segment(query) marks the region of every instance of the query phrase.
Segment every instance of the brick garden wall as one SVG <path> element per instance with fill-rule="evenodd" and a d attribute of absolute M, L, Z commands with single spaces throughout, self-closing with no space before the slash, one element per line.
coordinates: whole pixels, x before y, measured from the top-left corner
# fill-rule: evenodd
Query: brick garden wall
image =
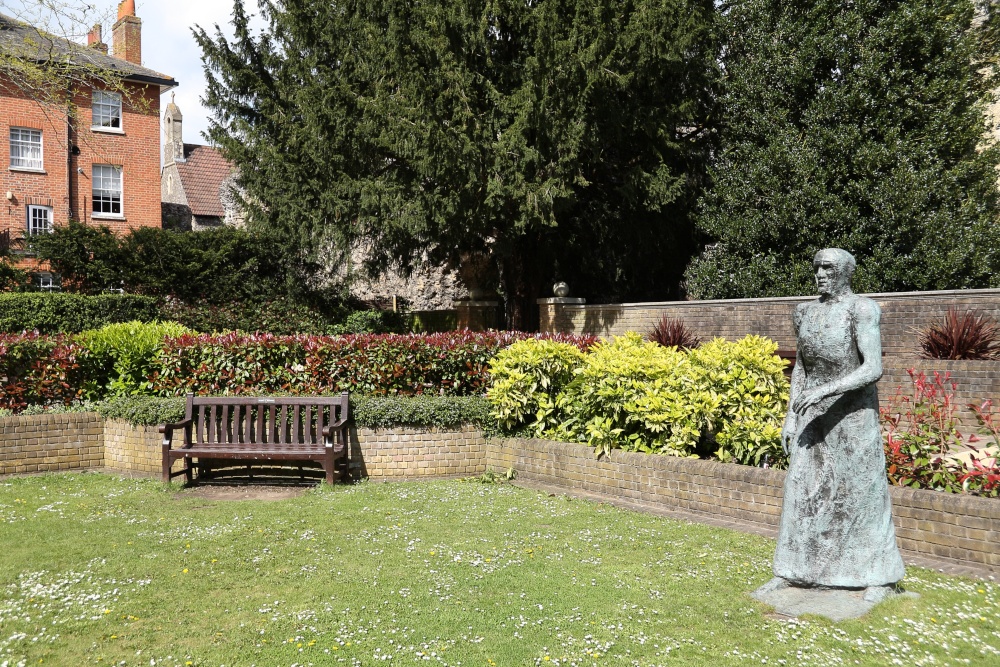
<path fill-rule="evenodd" d="M 592 334 L 603 336 L 620 335 L 627 331 L 648 333 L 663 314 L 682 320 L 694 334 L 704 339 L 720 336 L 734 341 L 748 334 L 763 335 L 775 340 L 781 349 L 795 348 L 792 314 L 796 305 L 816 298 L 816 296 L 762 299 L 749 299 L 594 305 L 540 304 L 541 331 Z M 963 311 L 970 308 L 985 311 L 1000 321 L 1000 289 L 868 294 L 882 307 L 882 335 L 883 351 L 887 357 L 917 358 L 919 353 L 915 331 L 942 320 L 949 307 L 954 306 Z"/>
<path fill-rule="evenodd" d="M 351 460 L 362 467 L 354 473 L 371 479 L 382 480 L 427 477 L 471 476 L 483 473 L 486 469 L 487 442 L 480 427 L 466 425 L 455 429 L 442 429 L 434 427 L 397 427 L 388 429 L 350 428 Z"/>
<path fill-rule="evenodd" d="M 648 454 L 616 452 L 609 458 L 595 459 L 592 448 L 582 445 L 527 439 L 499 439 L 490 441 L 487 456 L 488 465 L 498 468 L 514 467 L 518 472 L 518 479 L 632 501 L 651 506 L 776 528 L 780 517 L 784 471 Z M 1000 573 L 1000 503 L 996 500 L 890 486 L 897 537 L 900 547 L 911 554 L 946 559 Z"/>
<path fill-rule="evenodd" d="M 958 385 L 955 395 L 956 403 L 961 407 L 958 414 L 964 429 L 972 429 L 976 423 L 974 415 L 964 406 L 991 398 L 995 406 L 1000 404 L 1000 361 L 962 361 L 924 360 L 919 358 L 918 331 L 943 319 L 949 307 L 982 310 L 1000 321 L 1000 289 L 879 294 L 867 295 L 879 303 L 882 309 L 883 377 L 879 384 L 881 404 L 901 386 L 908 394 L 912 385 L 906 369 L 915 368 L 932 377 L 934 372 L 949 372 Z M 719 337 L 735 340 L 750 334 L 766 336 L 777 342 L 780 349 L 795 349 L 792 315 L 796 305 L 816 298 L 806 297 L 622 304 L 586 305 L 540 303 L 541 331 L 594 334 L 606 337 L 632 331 L 648 333 L 663 314 L 681 320 L 695 335 L 703 339 Z"/>
<path fill-rule="evenodd" d="M 39 415 L 0 418 L 0 474 L 19 474 L 102 467 L 104 463 L 103 426 L 101 417 L 94 413 L 74 413 L 70 414 Z"/>

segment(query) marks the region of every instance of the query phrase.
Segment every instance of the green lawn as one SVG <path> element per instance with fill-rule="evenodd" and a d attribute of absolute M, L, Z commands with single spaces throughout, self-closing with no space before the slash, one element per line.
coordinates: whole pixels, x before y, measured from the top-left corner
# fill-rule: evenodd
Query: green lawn
<path fill-rule="evenodd" d="M 257 665 L 606 665 L 1000 665 L 1000 586 L 912 568 L 904 584 L 922 597 L 888 602 L 864 619 L 835 625 L 822 619 L 776 620 L 746 594 L 770 577 L 770 540 L 507 486 L 457 482 L 366 484 L 320 488 L 293 499 L 274 501 L 211 501 L 147 480 L 128 480 L 100 474 L 65 474 L 0 480 L 0 665 Z"/>

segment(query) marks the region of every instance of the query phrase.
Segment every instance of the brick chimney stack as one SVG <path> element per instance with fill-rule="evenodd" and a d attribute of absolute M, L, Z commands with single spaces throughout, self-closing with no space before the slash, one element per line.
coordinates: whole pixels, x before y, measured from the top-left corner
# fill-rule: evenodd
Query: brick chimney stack
<path fill-rule="evenodd" d="M 135 0 L 123 0 L 118 6 L 118 19 L 112 28 L 112 45 L 114 57 L 125 60 L 141 66 L 141 20 L 135 16 Z"/>
<path fill-rule="evenodd" d="M 106 54 L 108 51 L 108 46 L 102 40 L 102 26 L 99 24 L 95 24 L 87 35 L 87 46 L 101 51 Z"/>

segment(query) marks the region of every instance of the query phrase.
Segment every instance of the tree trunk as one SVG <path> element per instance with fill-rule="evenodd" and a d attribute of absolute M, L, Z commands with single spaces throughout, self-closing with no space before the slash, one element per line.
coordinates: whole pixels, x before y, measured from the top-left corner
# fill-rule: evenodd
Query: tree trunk
<path fill-rule="evenodd" d="M 512 254 L 502 260 L 500 268 L 500 279 L 505 301 L 506 328 L 510 330 L 537 332 L 539 325 L 539 313 L 536 301 L 541 295 L 546 269 L 542 265 L 540 249 L 540 238 L 530 237 L 516 241 Z"/>

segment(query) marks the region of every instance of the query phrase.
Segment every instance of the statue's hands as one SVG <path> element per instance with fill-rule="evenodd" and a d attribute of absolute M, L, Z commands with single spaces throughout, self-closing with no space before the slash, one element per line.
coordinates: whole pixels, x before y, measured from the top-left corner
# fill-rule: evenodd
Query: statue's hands
<path fill-rule="evenodd" d="M 796 428 L 796 420 L 794 411 L 789 411 L 781 431 L 781 444 L 784 455 L 789 456 L 791 448 L 792 441 L 794 437 Z"/>
<path fill-rule="evenodd" d="M 792 410 L 797 414 L 801 415 L 809 408 L 817 404 L 828 396 L 822 387 L 814 387 L 814 388 L 803 391 L 797 396 L 792 405 Z"/>

